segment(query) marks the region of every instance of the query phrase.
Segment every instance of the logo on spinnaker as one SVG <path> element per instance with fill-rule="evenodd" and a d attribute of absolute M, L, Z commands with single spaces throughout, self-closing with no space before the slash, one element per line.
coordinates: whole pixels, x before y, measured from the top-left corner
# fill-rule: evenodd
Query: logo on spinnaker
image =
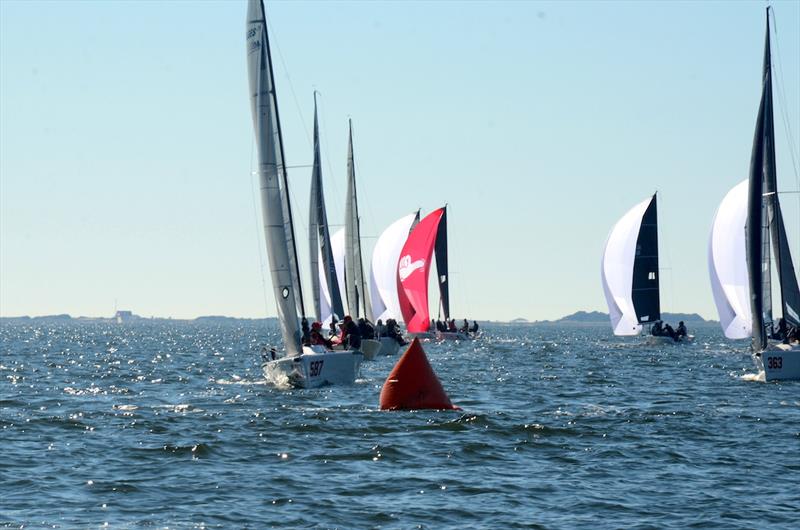
<path fill-rule="evenodd" d="M 425 264 L 425 259 L 420 259 L 416 261 L 412 262 L 410 255 L 406 255 L 400 258 L 398 271 L 401 282 L 410 276 L 415 270 L 423 268 Z"/>

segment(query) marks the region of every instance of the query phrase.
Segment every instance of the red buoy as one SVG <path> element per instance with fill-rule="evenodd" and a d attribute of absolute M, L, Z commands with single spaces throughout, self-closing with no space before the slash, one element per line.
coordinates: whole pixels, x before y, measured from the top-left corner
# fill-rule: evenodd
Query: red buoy
<path fill-rule="evenodd" d="M 418 338 L 415 337 L 412 343 L 398 361 L 384 383 L 380 396 L 380 410 L 410 410 L 435 409 L 462 410 L 452 404 L 430 364 Z"/>

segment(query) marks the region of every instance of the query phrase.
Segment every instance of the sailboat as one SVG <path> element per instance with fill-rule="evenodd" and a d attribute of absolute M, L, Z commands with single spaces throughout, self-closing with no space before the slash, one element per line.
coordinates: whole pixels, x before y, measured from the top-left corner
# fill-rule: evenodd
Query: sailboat
<path fill-rule="evenodd" d="M 435 254 L 440 299 L 439 308 L 439 317 L 449 322 L 450 316 L 447 242 L 447 219 L 445 206 L 430 213 L 415 226 L 402 248 L 397 266 L 397 286 L 399 303 L 408 334 L 422 338 L 434 337 L 440 340 L 469 340 L 470 336 L 462 332 L 442 331 L 432 329 L 428 304 L 428 281 L 432 255 Z"/>
<path fill-rule="evenodd" d="M 740 184 L 729 193 L 718 211 L 712 231 L 712 245 L 720 245 L 717 240 L 725 231 L 735 233 L 737 241 L 744 240 L 744 263 L 738 253 L 733 267 L 738 271 L 745 264 L 749 290 L 749 313 L 737 303 L 742 296 L 741 273 L 737 277 L 738 292 L 728 288 L 720 279 L 720 272 L 725 266 L 715 254 L 710 254 L 713 290 L 720 316 L 726 335 L 736 339 L 745 333 L 748 320 L 754 363 L 766 380 L 800 379 L 800 344 L 796 341 L 790 341 L 779 325 L 775 326 L 772 309 L 772 253 L 780 291 L 780 305 L 784 324 L 791 328 L 800 328 L 800 293 L 790 251 L 778 194 L 773 110 L 771 53 L 769 16 L 771 8 L 767 7 L 765 47 L 762 71 L 762 93 L 757 116 L 745 203 L 743 199 L 744 185 Z M 739 197 L 731 207 L 737 215 L 717 234 L 717 219 L 732 194 Z M 744 236 L 741 232 L 742 204 L 746 204 Z M 728 328 L 738 319 L 739 323 L 729 332 Z"/>
<path fill-rule="evenodd" d="M 324 324 L 328 322 L 333 318 L 340 319 L 344 316 L 342 297 L 337 278 L 337 270 L 327 217 L 323 190 L 316 92 L 314 92 L 314 125 L 313 132 L 314 156 L 312 169 L 311 190 L 309 213 L 309 242 L 310 264 L 312 283 L 312 290 L 316 320 Z"/>
<path fill-rule="evenodd" d="M 348 312 L 353 319 L 364 318 L 374 323 L 370 301 L 366 285 L 366 277 L 363 271 L 360 222 L 353 150 L 353 141 L 352 120 L 349 120 L 349 129 L 347 163 L 347 188 L 345 208 L 344 240 L 345 244 L 344 274 Z M 361 349 L 366 359 L 371 360 L 380 353 L 381 345 L 379 340 L 362 338 Z"/>
<path fill-rule="evenodd" d="M 616 336 L 633 336 L 641 334 L 644 324 L 656 322 L 661 319 L 659 280 L 657 194 L 653 194 L 629 210 L 614 226 L 608 236 L 601 261 L 601 278 L 613 332 Z M 674 342 L 674 338 L 667 336 L 656 336 L 652 340 Z M 681 337 L 680 341 L 691 341 L 693 336 Z"/>
<path fill-rule="evenodd" d="M 258 170 L 266 245 L 279 324 L 284 344 L 284 355 L 280 357 L 275 348 L 269 351 L 262 366 L 267 379 L 276 383 L 308 388 L 329 384 L 353 383 L 357 375 L 364 355 L 358 350 L 330 352 L 321 347 L 302 346 L 299 312 L 305 320 L 305 309 L 303 300 L 283 144 L 265 14 L 262 0 L 248 0 L 246 46 L 251 105 L 258 155 Z"/>

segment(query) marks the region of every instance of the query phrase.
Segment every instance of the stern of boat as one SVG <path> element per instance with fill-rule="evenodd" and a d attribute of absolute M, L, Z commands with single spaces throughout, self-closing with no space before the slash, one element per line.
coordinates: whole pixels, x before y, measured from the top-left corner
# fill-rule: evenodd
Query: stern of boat
<path fill-rule="evenodd" d="M 753 359 L 757 369 L 765 374 L 765 381 L 792 380 L 800 380 L 800 344 L 796 343 L 792 344 L 774 343 L 770 343 L 764 351 L 754 354 Z"/>

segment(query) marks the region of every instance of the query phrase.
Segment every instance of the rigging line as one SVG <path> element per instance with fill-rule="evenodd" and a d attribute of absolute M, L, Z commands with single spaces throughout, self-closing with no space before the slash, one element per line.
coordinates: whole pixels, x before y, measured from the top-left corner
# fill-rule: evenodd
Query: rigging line
<path fill-rule="evenodd" d="M 295 90 L 285 61 L 283 57 L 276 33 L 272 25 L 269 21 L 266 21 L 269 27 L 269 31 L 271 36 L 271 42 L 277 53 L 283 68 L 283 72 L 289 86 L 291 94 L 301 121 L 302 126 L 307 140 L 308 145 L 313 147 L 313 142 L 310 134 Z"/>
<path fill-rule="evenodd" d="M 778 78 L 777 87 L 778 98 L 781 110 L 781 116 L 784 127 L 789 143 L 789 150 L 795 177 L 795 184 L 800 188 L 800 175 L 798 172 L 797 160 L 795 156 L 795 145 L 789 118 L 784 87 L 785 85 L 782 66 L 780 43 L 778 36 L 777 21 L 774 11 L 774 7 L 772 7 L 772 29 L 775 36 L 775 47 Z M 798 196 L 798 206 L 800 209 L 800 196 Z M 798 217 L 798 226 L 800 226 L 800 217 Z M 800 229 L 798 232 L 798 238 L 800 238 Z"/>
<path fill-rule="evenodd" d="M 354 170 L 356 173 L 356 177 L 359 182 L 360 188 L 366 193 L 362 194 L 370 198 L 371 194 L 367 191 L 369 190 L 368 179 L 358 178 L 360 174 L 359 168 L 359 164 L 356 163 L 355 149 L 354 148 L 353 161 Z M 363 201 L 359 204 L 360 210 L 365 202 L 368 215 L 370 218 L 371 226 L 376 227 L 377 225 L 372 207 L 371 208 L 372 201 L 367 201 Z M 352 126 L 351 118 L 348 114 L 348 123 Z M 366 237 L 362 232 L 361 239 Z M 376 236 L 372 236 L 374 239 Z"/>
<path fill-rule="evenodd" d="M 253 163 L 255 140 L 254 138 L 251 142 L 250 167 L 251 198 L 252 200 L 254 220 L 256 227 L 255 233 L 258 251 L 258 268 L 260 273 L 262 286 L 262 293 L 265 311 L 265 315 L 269 315 L 268 307 L 266 281 L 264 271 L 264 264 L 262 244 L 258 240 L 261 233 L 259 229 L 258 215 L 258 211 L 256 203 L 256 193 L 255 182 L 259 179 L 260 175 L 257 171 L 253 171 Z"/>
<path fill-rule="evenodd" d="M 337 184 L 338 180 L 335 175 L 331 162 L 331 157 L 329 151 L 328 144 L 326 110 L 326 105 L 322 104 L 320 113 L 320 136 L 325 139 L 323 150 L 325 154 L 325 159 L 324 163 L 327 168 L 328 175 L 327 182 L 332 185 L 334 197 L 340 197 L 339 188 Z M 333 213 L 340 214 L 335 217 L 343 219 L 345 214 L 339 209 L 339 201 L 329 201 L 326 201 L 326 210 L 330 210 L 333 204 Z M 323 95 L 319 90 L 315 90 L 321 101 L 323 99 Z M 328 215 L 329 219 L 332 216 Z M 325 194 L 329 196 L 330 194 Z"/>
<path fill-rule="evenodd" d="M 781 115 L 784 126 L 790 145 L 789 150 L 795 175 L 795 180 L 800 188 L 800 173 L 798 173 L 798 167 L 794 149 L 795 145 L 791 128 L 791 124 L 788 115 L 785 92 L 784 88 L 785 84 L 783 74 L 780 46 L 780 42 L 778 38 L 777 23 L 773 7 L 772 20 L 772 26 L 775 38 L 777 61 L 778 81 L 777 85 L 778 89 L 778 95 L 781 108 Z"/>
<path fill-rule="evenodd" d="M 459 297 L 463 307 L 470 316 L 472 320 L 476 320 L 471 302 L 471 301 L 467 295 L 468 291 L 467 289 L 462 289 L 459 293 Z M 448 244 L 453 246 L 457 256 L 459 256 L 463 261 L 463 256 L 461 252 L 461 248 L 459 242 L 461 238 L 453 238 L 452 235 L 448 234 Z M 453 226 L 452 217 L 453 207 L 448 203 L 446 206 L 448 210 L 448 232 L 452 233 L 451 227 Z M 454 274 L 458 275 L 460 272 L 450 270 L 448 273 L 448 280 L 450 292 L 453 293 L 453 286 L 450 280 Z M 448 262 L 452 261 L 448 257 Z"/>

